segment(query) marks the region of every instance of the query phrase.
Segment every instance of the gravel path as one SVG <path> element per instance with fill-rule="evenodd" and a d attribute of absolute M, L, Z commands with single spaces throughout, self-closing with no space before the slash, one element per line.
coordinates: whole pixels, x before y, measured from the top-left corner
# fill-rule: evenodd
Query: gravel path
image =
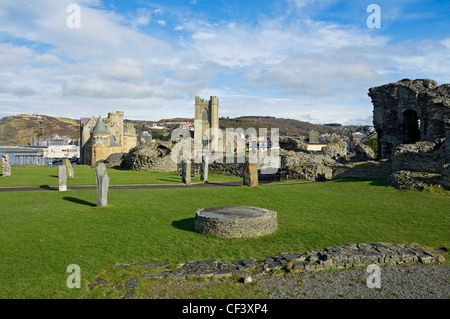
<path fill-rule="evenodd" d="M 252 278 L 260 287 L 268 291 L 271 299 L 288 299 L 292 298 L 309 299 L 393 299 L 450 299 L 450 265 L 415 265 L 399 266 L 381 267 L 381 288 L 368 288 L 367 279 L 371 274 L 364 269 L 348 270 L 333 272 L 324 272 L 312 274 L 300 274 L 285 276 L 276 276 L 258 275 Z"/>

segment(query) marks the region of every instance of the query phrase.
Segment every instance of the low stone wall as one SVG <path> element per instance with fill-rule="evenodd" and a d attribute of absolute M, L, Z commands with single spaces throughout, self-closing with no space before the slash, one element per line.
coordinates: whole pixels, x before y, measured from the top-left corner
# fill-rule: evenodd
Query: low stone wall
<path fill-rule="evenodd" d="M 376 179 L 387 178 L 392 172 L 392 166 L 390 161 L 386 160 L 382 160 L 378 162 L 374 161 L 370 161 L 358 163 L 353 163 L 337 165 L 333 166 L 333 179 L 341 178 L 346 177 L 351 177 L 369 179 Z"/>
<path fill-rule="evenodd" d="M 329 156 L 325 155 L 321 152 L 313 153 L 304 151 L 298 152 L 288 152 L 283 150 L 280 155 L 281 159 L 281 167 L 284 172 L 284 179 L 326 180 L 348 177 L 371 179 L 387 178 L 392 172 L 392 166 L 391 161 L 387 160 L 352 163 L 340 163 Z M 214 162 L 209 164 L 209 172 L 219 174 L 243 177 L 244 163 L 226 163 L 224 159 L 223 163 L 218 163 Z M 267 176 L 260 174 L 259 179 L 273 179 L 274 175 Z"/>
<path fill-rule="evenodd" d="M 419 142 L 415 144 L 404 144 L 397 147 L 395 154 L 392 158 L 392 165 L 393 171 L 425 171 L 431 173 L 441 173 L 444 165 L 444 148 L 442 147 L 436 151 L 432 149 L 436 147 L 436 143 L 426 142 Z"/>
<path fill-rule="evenodd" d="M 445 260 L 441 255 L 427 251 L 420 246 L 408 244 L 367 243 L 351 244 L 349 243 L 343 246 L 331 247 L 320 250 L 314 250 L 303 253 L 285 253 L 259 260 L 249 258 L 249 259 L 230 261 L 220 261 L 216 259 L 199 261 L 191 261 L 180 265 L 176 269 L 142 275 L 146 278 L 159 278 L 188 276 L 227 277 L 241 273 L 250 274 L 278 270 L 288 272 L 304 272 L 355 267 L 362 267 L 372 264 L 383 266 L 388 266 L 417 263 L 427 264 L 436 263 L 441 263 Z M 155 268 L 166 265 L 155 264 Z M 119 267 L 128 267 L 131 265 L 119 265 Z"/>
<path fill-rule="evenodd" d="M 416 189 L 422 191 L 430 187 L 431 186 L 443 184 L 440 174 L 424 172 L 398 171 L 396 171 L 388 177 L 387 182 L 391 185 L 401 189 Z"/>
<path fill-rule="evenodd" d="M 209 173 L 222 174 L 220 175 L 234 176 L 243 177 L 244 165 L 244 163 L 236 163 L 236 161 L 232 163 L 227 163 L 224 159 L 223 163 L 219 163 L 215 162 L 211 163 L 208 165 L 208 169 Z"/>

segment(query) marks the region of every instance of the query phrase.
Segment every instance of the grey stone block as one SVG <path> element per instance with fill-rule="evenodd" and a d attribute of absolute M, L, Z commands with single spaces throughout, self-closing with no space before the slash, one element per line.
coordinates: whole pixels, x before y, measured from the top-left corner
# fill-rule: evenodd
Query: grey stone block
<path fill-rule="evenodd" d="M 11 166 L 8 154 L 4 154 L 3 156 L 2 154 L 2 176 L 11 176 Z"/>
<path fill-rule="evenodd" d="M 65 166 L 63 165 L 62 165 L 58 167 L 59 189 L 59 191 L 62 192 L 67 190 L 67 171 Z"/>
<path fill-rule="evenodd" d="M 97 197 L 97 206 L 99 207 L 103 207 L 107 206 L 107 198 L 109 186 L 109 178 L 107 174 L 105 164 L 101 163 L 96 167 L 95 172 L 96 179 Z"/>
<path fill-rule="evenodd" d="M 184 159 L 182 163 L 182 182 L 186 185 L 190 185 L 191 183 L 191 161 L 186 159 Z"/>

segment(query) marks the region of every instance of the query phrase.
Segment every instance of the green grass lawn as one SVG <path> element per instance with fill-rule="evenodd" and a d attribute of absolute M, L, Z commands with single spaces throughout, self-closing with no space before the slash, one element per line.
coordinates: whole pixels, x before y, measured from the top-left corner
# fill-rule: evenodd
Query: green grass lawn
<path fill-rule="evenodd" d="M 242 187 L 120 190 L 109 190 L 108 207 L 96 208 L 96 190 L 0 192 L 0 298 L 85 298 L 98 297 L 86 287 L 99 275 L 116 264 L 141 262 L 174 263 L 206 259 L 234 260 L 244 258 L 261 258 L 284 252 L 300 252 L 351 243 L 370 242 L 413 243 L 431 249 L 450 246 L 449 212 L 450 196 L 443 192 L 400 191 L 381 182 L 347 180 L 322 183 L 267 186 L 256 188 Z M 193 221 L 197 209 L 223 205 L 251 205 L 278 211 L 278 230 L 270 235 L 254 239 L 223 239 L 195 233 Z M 82 289 L 68 289 L 65 282 L 70 274 L 65 270 L 72 263 L 81 267 Z M 118 176 L 126 180 L 125 171 L 117 171 Z M 83 170 L 76 170 L 75 175 L 82 179 Z M 131 177 L 135 172 L 127 172 Z M 443 256 L 448 260 L 448 253 Z"/>
<path fill-rule="evenodd" d="M 0 187 L 43 186 L 58 186 L 58 166 L 48 167 L 40 167 L 33 164 L 28 166 L 12 166 L 12 172 L 11 176 L 3 178 L 0 175 Z M 168 173 L 162 172 L 154 172 L 140 171 L 112 168 L 107 168 L 107 172 L 110 180 L 110 185 L 154 184 L 181 184 L 181 177 L 175 172 Z M 83 165 L 81 166 L 73 166 L 75 178 L 67 180 L 68 186 L 91 185 L 95 185 L 95 168 Z M 231 176 L 227 176 L 215 174 L 208 174 L 208 180 L 212 182 L 224 181 L 241 181 L 242 178 Z M 200 182 L 200 176 L 190 178 L 192 183 Z"/>

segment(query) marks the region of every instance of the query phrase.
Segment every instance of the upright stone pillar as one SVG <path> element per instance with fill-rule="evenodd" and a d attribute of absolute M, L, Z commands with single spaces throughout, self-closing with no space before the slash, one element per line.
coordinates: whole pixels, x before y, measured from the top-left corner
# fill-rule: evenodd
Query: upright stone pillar
<path fill-rule="evenodd" d="M 108 177 L 104 163 L 99 163 L 95 170 L 96 181 L 97 195 L 97 206 L 99 207 L 103 207 L 107 206 L 107 197 L 109 186 L 109 177 Z"/>
<path fill-rule="evenodd" d="M 59 191 L 62 192 L 66 191 L 67 189 L 67 171 L 65 166 L 63 165 L 59 166 L 58 167 L 59 187 Z"/>
<path fill-rule="evenodd" d="M 67 178 L 74 178 L 74 172 L 73 167 L 69 159 L 66 158 L 62 160 L 62 164 L 66 167 L 67 173 Z"/>
<path fill-rule="evenodd" d="M 246 159 L 244 166 L 244 172 L 243 177 L 244 181 L 244 185 L 252 187 L 258 187 L 258 171 L 257 164 L 255 163 L 250 163 L 248 159 Z"/>
<path fill-rule="evenodd" d="M 182 182 L 186 185 L 190 185 L 191 183 L 191 161 L 188 159 L 183 159 L 182 168 Z"/>
<path fill-rule="evenodd" d="M 201 176 L 201 180 L 206 183 L 208 183 L 208 176 L 209 156 L 207 155 L 203 155 L 202 158 Z"/>
<path fill-rule="evenodd" d="M 9 159 L 9 155 L 8 154 L 4 154 L 3 156 L 2 154 L 2 176 L 10 176 L 11 174 L 11 167 Z"/>

